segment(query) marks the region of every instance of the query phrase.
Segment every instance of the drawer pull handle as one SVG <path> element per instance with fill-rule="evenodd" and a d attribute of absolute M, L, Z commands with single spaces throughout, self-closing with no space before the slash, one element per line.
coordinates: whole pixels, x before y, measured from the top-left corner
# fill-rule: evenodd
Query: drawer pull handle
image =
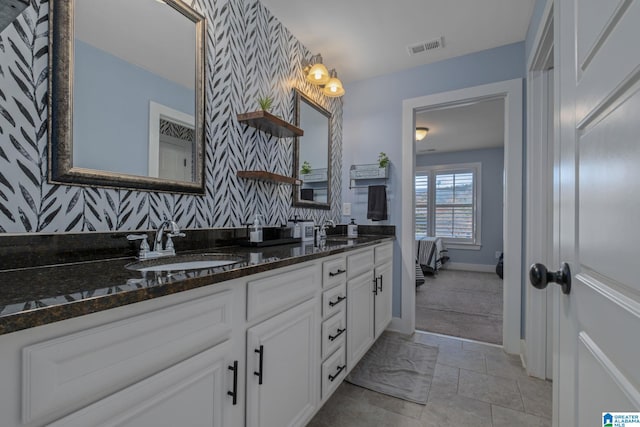
<path fill-rule="evenodd" d="M 332 383 L 340 374 L 346 367 L 346 365 L 341 365 L 343 366 L 339 366 L 335 375 L 329 375 L 328 378 Z"/>
<path fill-rule="evenodd" d="M 373 291 L 374 295 L 378 296 L 378 277 L 376 277 L 372 280 L 373 286 Z"/>
<path fill-rule="evenodd" d="M 336 301 L 329 301 L 329 306 L 332 307 L 337 305 L 338 304 L 342 301 L 346 299 L 346 296 L 338 296 L 338 297 Z"/>
<path fill-rule="evenodd" d="M 379 283 L 378 292 L 382 292 L 383 288 L 383 275 L 379 275 L 376 281 L 379 280 Z"/>
<path fill-rule="evenodd" d="M 260 345 L 259 349 L 255 349 L 254 352 L 258 354 L 259 354 L 259 370 L 256 372 L 254 372 L 254 375 L 258 376 L 259 384 L 260 385 L 264 384 L 263 383 L 263 367 L 264 349 L 263 345 Z"/>
<path fill-rule="evenodd" d="M 346 328 L 340 329 L 339 327 L 336 332 L 337 332 L 336 335 L 329 335 L 328 338 L 330 341 L 334 341 L 336 339 L 346 331 Z"/>
<path fill-rule="evenodd" d="M 238 361 L 234 361 L 232 366 L 228 366 L 229 370 L 233 371 L 233 391 L 228 391 L 227 394 L 232 397 L 232 404 L 235 405 L 237 404 L 237 398 L 238 376 Z"/>
<path fill-rule="evenodd" d="M 346 273 L 346 270 L 342 269 L 339 269 L 335 272 L 329 272 L 329 276 L 332 277 L 338 276 L 338 275 Z"/>

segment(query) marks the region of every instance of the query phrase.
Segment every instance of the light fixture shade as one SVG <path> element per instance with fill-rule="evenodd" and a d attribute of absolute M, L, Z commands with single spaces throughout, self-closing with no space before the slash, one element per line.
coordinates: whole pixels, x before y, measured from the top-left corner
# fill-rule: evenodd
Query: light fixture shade
<path fill-rule="evenodd" d="M 308 71 L 306 78 L 308 82 L 317 85 L 326 85 L 330 78 L 329 72 L 326 67 L 322 63 L 322 58 L 320 54 L 311 57 L 311 66 Z"/>
<path fill-rule="evenodd" d="M 418 141 L 420 141 L 424 139 L 427 135 L 429 130 L 429 128 L 423 127 L 418 127 L 416 128 L 415 139 Z"/>
<path fill-rule="evenodd" d="M 326 84 L 323 90 L 323 95 L 330 97 L 339 97 L 344 95 L 345 91 L 343 87 L 342 83 L 337 77 L 337 72 L 333 68 L 330 73 L 330 79 Z"/>

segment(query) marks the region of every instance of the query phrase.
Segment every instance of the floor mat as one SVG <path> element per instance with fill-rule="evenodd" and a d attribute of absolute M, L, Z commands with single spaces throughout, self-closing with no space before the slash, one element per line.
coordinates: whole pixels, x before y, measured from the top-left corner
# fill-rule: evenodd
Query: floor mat
<path fill-rule="evenodd" d="M 345 380 L 351 383 L 378 392 L 416 403 L 426 404 L 438 354 L 438 348 L 410 341 L 398 334 L 384 332 L 351 372 Z"/>

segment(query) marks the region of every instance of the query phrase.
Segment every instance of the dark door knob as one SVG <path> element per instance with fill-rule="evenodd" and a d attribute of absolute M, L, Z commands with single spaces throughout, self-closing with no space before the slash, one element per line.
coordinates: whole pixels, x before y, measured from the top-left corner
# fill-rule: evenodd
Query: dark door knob
<path fill-rule="evenodd" d="M 571 289 L 571 272 L 568 263 L 562 263 L 561 270 L 554 272 L 548 272 L 546 266 L 537 262 L 530 267 L 529 276 L 531 284 L 538 289 L 544 289 L 549 282 L 554 282 L 560 285 L 564 294 L 569 294 Z"/>

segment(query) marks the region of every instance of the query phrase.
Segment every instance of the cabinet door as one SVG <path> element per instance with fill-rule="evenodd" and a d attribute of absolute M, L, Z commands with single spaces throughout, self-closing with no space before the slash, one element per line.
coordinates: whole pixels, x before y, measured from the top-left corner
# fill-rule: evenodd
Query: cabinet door
<path fill-rule="evenodd" d="M 374 341 L 374 286 L 372 274 L 370 271 L 348 281 L 347 286 L 347 369 L 351 370 L 360 359 L 366 352 Z"/>
<path fill-rule="evenodd" d="M 51 427 L 84 427 L 88 426 L 113 427 L 156 427 L 161 426 L 226 427 L 234 424 L 229 416 L 233 398 L 227 395 L 229 385 L 233 385 L 232 374 L 228 367 L 234 365 L 231 359 L 231 341 L 227 341 L 215 346 L 101 400 L 49 425 Z"/>
<path fill-rule="evenodd" d="M 319 381 L 319 304 L 319 299 L 315 298 L 282 313 L 247 330 L 247 427 L 285 427 L 304 426 L 314 412 L 318 401 Z"/>
<path fill-rule="evenodd" d="M 377 291 L 375 294 L 375 338 L 377 339 L 386 328 L 390 322 L 392 317 L 392 263 L 391 262 L 375 268 L 375 276 Z"/>

